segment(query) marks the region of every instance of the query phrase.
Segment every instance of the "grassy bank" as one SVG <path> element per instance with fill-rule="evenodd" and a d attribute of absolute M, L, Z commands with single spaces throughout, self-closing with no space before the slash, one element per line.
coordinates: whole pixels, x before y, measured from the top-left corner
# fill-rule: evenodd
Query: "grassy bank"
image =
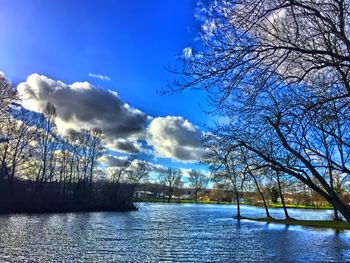
<path fill-rule="evenodd" d="M 241 219 L 254 221 L 261 222 L 272 223 L 288 225 L 295 225 L 311 227 L 322 228 L 330 228 L 338 230 L 350 230 L 350 224 L 346 222 L 341 221 L 325 220 L 307 220 L 285 219 L 263 218 L 257 218 L 241 217 Z"/>
<path fill-rule="evenodd" d="M 286 206 L 289 210 L 289 208 L 294 209 L 327 209 L 325 210 L 334 209 L 330 206 L 314 206 L 310 205 L 292 204 L 286 204 Z M 282 203 L 277 203 L 275 204 L 270 204 L 269 207 L 274 208 L 283 208 L 283 207 Z"/>

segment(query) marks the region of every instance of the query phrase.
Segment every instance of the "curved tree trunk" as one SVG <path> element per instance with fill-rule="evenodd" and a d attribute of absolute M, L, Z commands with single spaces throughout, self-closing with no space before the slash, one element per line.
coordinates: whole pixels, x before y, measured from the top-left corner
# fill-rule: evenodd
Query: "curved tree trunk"
<path fill-rule="evenodd" d="M 279 192 L 282 204 L 284 210 L 285 216 L 286 219 L 290 219 L 290 217 L 287 210 L 285 203 L 283 194 L 281 185 L 280 181 L 280 177 L 279 172 L 276 172 L 278 185 Z"/>
<path fill-rule="evenodd" d="M 266 214 L 267 219 L 268 218 L 272 218 L 271 217 L 269 213 L 268 207 L 266 201 L 266 200 L 263 193 L 262 192 L 257 181 L 256 177 L 251 173 L 250 173 L 253 179 L 259 193 L 263 202 Z"/>
<path fill-rule="evenodd" d="M 277 171 L 281 171 L 287 173 L 296 178 L 303 183 L 318 193 L 328 202 L 343 216 L 346 221 L 350 223 L 350 211 L 348 205 L 343 202 L 336 193 L 332 190 L 330 186 L 324 183 L 324 179 L 319 177 L 319 175 L 314 170 L 310 169 L 312 171 L 316 173 L 315 176 L 324 188 L 323 190 L 309 179 L 305 178 L 300 174 L 292 170 L 285 167 L 277 161 L 270 158 L 262 152 L 241 141 L 242 145 L 248 149 L 256 153 L 266 161 L 270 163 L 277 168 L 271 167 Z"/>

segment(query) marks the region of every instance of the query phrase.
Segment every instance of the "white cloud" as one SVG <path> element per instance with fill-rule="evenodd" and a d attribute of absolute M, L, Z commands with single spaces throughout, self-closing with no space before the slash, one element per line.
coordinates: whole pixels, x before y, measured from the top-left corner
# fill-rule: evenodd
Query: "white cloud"
<path fill-rule="evenodd" d="M 158 164 L 156 164 L 148 162 L 148 163 L 150 167 L 152 172 L 157 173 L 164 173 L 168 168 L 162 165 Z"/>
<path fill-rule="evenodd" d="M 109 154 L 101 157 L 99 160 L 103 164 L 108 167 L 115 168 L 124 166 L 126 162 L 130 161 L 129 157 L 123 156 L 114 156 Z M 162 173 L 166 171 L 167 167 L 164 166 L 159 164 L 155 164 L 150 162 L 134 159 L 131 164 L 130 167 L 131 169 L 136 167 L 141 163 L 146 163 L 149 167 L 151 172 L 158 173 Z"/>
<path fill-rule="evenodd" d="M 62 134 L 66 134 L 71 130 L 78 130 L 85 129 L 100 128 L 104 135 L 104 142 L 106 147 L 112 150 L 129 153 L 137 153 L 145 151 L 151 151 L 151 149 L 142 149 L 141 141 L 146 140 L 147 144 L 152 147 L 154 156 L 159 157 L 163 157 L 185 162 L 198 161 L 201 157 L 202 153 L 201 144 L 202 133 L 198 128 L 182 117 L 177 117 L 173 116 L 152 118 L 139 110 L 134 108 L 123 101 L 116 92 L 98 88 L 87 82 L 77 82 L 69 85 L 62 82 L 54 80 L 42 75 L 33 74 L 28 77 L 26 81 L 19 84 L 17 88 L 23 107 L 36 112 L 43 113 L 49 101 L 55 106 L 57 115 L 55 119 L 58 131 Z"/>
<path fill-rule="evenodd" d="M 104 81 L 109 81 L 112 79 L 106 75 L 99 74 L 93 73 L 89 73 L 88 76 L 93 78 L 97 78 Z"/>
<path fill-rule="evenodd" d="M 33 74 L 27 78 L 26 82 L 20 83 L 17 88 L 22 104 L 25 108 L 33 111 L 42 113 L 48 102 L 53 103 L 56 109 L 57 115 L 55 120 L 58 129 L 62 134 L 66 134 L 70 129 L 77 130 L 84 128 L 88 129 L 95 128 L 100 128 L 105 136 L 106 145 L 112 149 L 135 153 L 140 149 L 137 141 L 143 132 L 148 119 L 147 115 L 127 104 L 114 92 L 98 88 L 87 82 L 78 82 L 68 85 L 62 82 L 53 80 L 41 75 Z"/>
<path fill-rule="evenodd" d="M 107 155 L 103 155 L 99 160 L 104 165 L 108 167 L 114 168 L 118 167 L 122 167 L 127 161 L 128 163 L 128 158 L 124 156 L 120 157 L 120 156 Z"/>
<path fill-rule="evenodd" d="M 182 117 L 168 116 L 166 117 L 159 117 L 152 120 L 147 130 L 148 139 L 148 143 L 153 146 L 155 152 L 158 157 L 162 157 L 171 158 L 180 161 L 198 161 L 201 157 L 202 154 L 201 143 L 202 134 L 198 128 Z"/>

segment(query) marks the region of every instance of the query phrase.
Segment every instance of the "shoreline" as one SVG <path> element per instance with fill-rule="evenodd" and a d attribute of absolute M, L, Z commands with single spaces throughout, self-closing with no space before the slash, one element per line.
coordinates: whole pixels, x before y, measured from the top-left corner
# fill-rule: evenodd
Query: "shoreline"
<path fill-rule="evenodd" d="M 286 205 L 287 210 L 288 209 L 305 209 L 326 210 L 333 210 L 333 207 L 329 206 L 321 206 L 315 207 L 317 206 L 303 205 L 293 205 L 290 204 Z M 205 204 L 226 205 L 235 205 L 238 203 L 234 202 L 226 202 L 206 201 L 198 201 L 197 204 Z M 142 200 L 135 200 L 132 202 L 139 203 L 168 203 L 167 201 L 164 202 L 163 200 L 159 199 L 150 199 L 148 200 L 144 199 Z M 197 203 L 193 200 L 172 200 L 170 203 L 186 204 L 190 203 L 191 204 L 195 204 Z M 278 204 L 273 204 L 269 205 L 269 209 L 270 208 L 284 209 L 281 203 L 276 203 Z M 263 208 L 263 206 L 260 206 L 245 202 L 241 202 L 240 205 L 246 205 Z"/>
<path fill-rule="evenodd" d="M 14 211 L 16 210 L 10 211 L 1 211 L 0 214 L 0 218 L 1 216 L 20 215 L 42 215 L 57 214 L 86 213 L 99 213 L 97 212 L 106 213 L 123 213 L 137 211 L 138 209 L 136 208 L 134 209 L 114 209 L 116 210 L 110 209 L 101 209 L 81 210 L 54 210 L 46 211 L 48 210 L 43 211 L 39 210 L 35 211 Z"/>
<path fill-rule="evenodd" d="M 242 217 L 236 219 L 241 220 L 246 220 L 258 222 L 264 222 L 268 224 L 271 223 L 278 224 L 282 224 L 287 226 L 292 225 L 303 226 L 310 227 L 327 229 L 342 230 L 350 230 L 350 224 L 344 221 L 324 220 L 308 220 L 286 219 L 264 218 L 254 218 L 246 217 L 242 216 Z"/>
<path fill-rule="evenodd" d="M 37 200 L 23 201 L 19 202 L 18 200 L 2 200 L 0 203 L 0 215 L 23 214 L 53 214 L 76 213 L 103 212 L 127 212 L 134 211 L 138 210 L 134 203 L 130 202 L 116 204 L 84 201 L 68 201 L 46 200 Z"/>

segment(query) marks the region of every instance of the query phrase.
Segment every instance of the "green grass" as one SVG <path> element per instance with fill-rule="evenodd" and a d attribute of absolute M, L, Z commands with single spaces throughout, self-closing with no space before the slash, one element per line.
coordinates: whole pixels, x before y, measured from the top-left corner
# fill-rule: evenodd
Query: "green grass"
<path fill-rule="evenodd" d="M 241 219 L 249 220 L 254 221 L 272 223 L 288 225 L 295 225 L 311 227 L 322 228 L 330 228 L 338 230 L 350 230 L 350 224 L 346 222 L 342 221 L 326 220 L 307 220 L 285 219 L 263 218 L 257 218 L 241 217 Z"/>
<path fill-rule="evenodd" d="M 309 205 L 293 204 L 286 204 L 286 206 L 289 210 L 289 208 L 294 209 L 292 208 L 303 209 L 334 209 L 330 206 L 315 206 Z M 273 208 L 283 208 L 283 207 L 282 203 L 277 203 L 275 204 L 270 204 L 270 207 Z"/>

